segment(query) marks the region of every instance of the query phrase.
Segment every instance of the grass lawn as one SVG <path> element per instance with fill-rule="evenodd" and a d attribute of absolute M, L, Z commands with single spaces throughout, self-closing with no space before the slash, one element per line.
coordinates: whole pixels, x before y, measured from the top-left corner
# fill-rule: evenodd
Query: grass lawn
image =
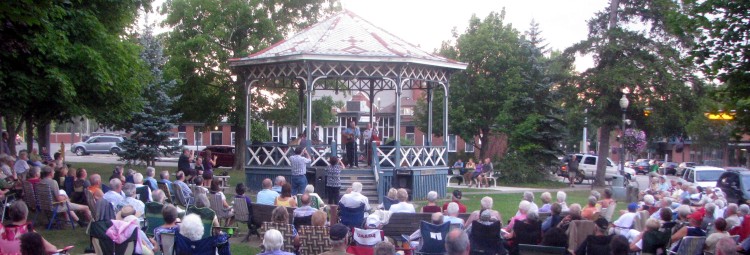
<path fill-rule="evenodd" d="M 85 232 L 85 228 L 76 227 L 73 231 L 68 224 L 67 229 L 61 230 L 45 230 L 47 221 L 40 214 L 38 223 L 36 223 L 36 229 L 43 237 L 54 245 L 60 248 L 70 245 L 74 245 L 75 247 L 70 254 L 83 254 L 85 249 L 89 246 L 90 241 L 88 236 Z M 240 243 L 241 240 L 247 232 L 247 226 L 240 223 L 240 234 L 243 236 L 235 235 L 231 240 L 231 252 L 234 254 L 256 254 L 260 252 L 257 243 L 257 237 L 250 237 L 255 242 L 247 243 Z M 82 167 L 86 169 L 89 176 L 96 173 L 102 175 L 102 180 L 106 182 L 111 175 L 115 165 L 111 164 L 87 163 L 71 162 L 71 166 L 76 169 Z M 244 172 L 234 171 L 222 168 L 214 171 L 217 173 L 227 170 L 231 176 L 230 183 L 232 187 L 241 182 L 244 182 L 245 178 Z M 167 170 L 172 174 L 176 172 L 176 167 L 156 167 L 157 176 L 162 170 Z M 140 167 L 134 166 L 133 169 L 141 173 L 145 173 L 145 167 Z M 233 195 L 234 189 L 227 189 L 227 196 Z M 29 218 L 34 217 L 31 214 Z M 170 179 L 174 180 L 174 176 Z"/>

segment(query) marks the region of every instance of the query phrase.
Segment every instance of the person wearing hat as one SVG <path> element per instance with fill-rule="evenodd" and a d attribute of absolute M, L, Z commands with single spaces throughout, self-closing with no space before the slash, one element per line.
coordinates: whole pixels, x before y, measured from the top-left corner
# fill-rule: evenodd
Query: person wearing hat
<path fill-rule="evenodd" d="M 608 235 L 609 222 L 605 218 L 601 217 L 594 221 L 596 226 L 595 231 L 593 235 L 589 235 L 578 247 L 575 252 L 575 255 L 581 255 L 606 254 L 610 254 L 610 247 L 609 245 L 614 235 Z"/>
<path fill-rule="evenodd" d="M 627 212 L 622 214 L 618 219 L 613 222 L 616 231 L 617 229 L 621 235 L 627 236 L 630 229 L 632 228 L 637 214 L 636 213 L 638 207 L 637 203 L 634 202 L 629 204 L 627 208 Z"/>
<path fill-rule="evenodd" d="M 466 213 L 466 209 L 467 210 L 465 205 L 461 203 L 462 194 L 461 190 L 455 189 L 457 190 L 453 190 L 452 195 L 452 200 L 443 204 L 442 208 L 444 212 L 445 211 L 447 210 L 448 206 L 451 202 L 455 202 L 458 205 L 459 209 L 459 213 Z"/>
<path fill-rule="evenodd" d="M 320 254 L 321 255 L 337 255 L 350 254 L 346 252 L 347 246 L 347 239 L 349 232 L 349 228 L 344 225 L 340 223 L 331 226 L 329 233 L 331 250 Z"/>
<path fill-rule="evenodd" d="M 659 190 L 663 192 L 669 192 L 669 191 L 671 188 L 671 186 L 669 182 L 667 182 L 667 178 L 666 175 L 661 175 L 659 179 Z"/>

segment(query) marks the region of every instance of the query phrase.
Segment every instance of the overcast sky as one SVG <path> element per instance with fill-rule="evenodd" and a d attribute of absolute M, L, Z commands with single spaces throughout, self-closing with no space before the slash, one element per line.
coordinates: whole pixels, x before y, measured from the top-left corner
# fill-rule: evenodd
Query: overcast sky
<path fill-rule="evenodd" d="M 463 33 L 472 14 L 484 19 L 491 11 L 500 12 L 504 7 L 506 12 L 506 21 L 522 32 L 527 30 L 532 19 L 539 23 L 542 31 L 542 35 L 553 49 L 563 49 L 586 38 L 588 31 L 586 21 L 592 17 L 595 12 L 603 10 L 608 6 L 608 0 L 450 0 L 341 0 L 343 7 L 355 13 L 374 24 L 413 44 L 417 45 L 430 52 L 439 47 L 442 41 L 452 40 L 451 30 L 456 26 L 458 33 Z M 592 59 L 583 57 L 578 57 L 576 63 L 576 69 L 580 71 L 592 66 Z"/>

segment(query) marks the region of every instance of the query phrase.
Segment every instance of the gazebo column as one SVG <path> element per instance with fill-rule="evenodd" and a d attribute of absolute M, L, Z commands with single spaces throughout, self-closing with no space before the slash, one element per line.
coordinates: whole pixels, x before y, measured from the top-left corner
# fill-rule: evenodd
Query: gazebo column
<path fill-rule="evenodd" d="M 428 106 L 427 112 L 428 110 L 427 131 L 425 137 L 426 137 L 426 141 L 425 145 L 430 146 L 432 145 L 433 120 L 433 100 L 432 102 L 433 95 L 433 91 L 432 84 L 428 82 L 427 88 L 426 99 Z"/>
<path fill-rule="evenodd" d="M 402 155 L 401 156 L 400 141 L 401 117 L 400 111 L 401 109 L 402 82 L 402 77 L 397 77 L 396 81 L 395 100 L 395 146 L 396 151 L 395 156 L 396 160 L 394 163 L 394 167 L 396 168 L 400 167 Z"/>
<path fill-rule="evenodd" d="M 310 139 L 312 138 L 311 134 L 312 130 L 312 94 L 315 81 L 311 79 L 311 76 L 308 76 L 308 79 L 306 81 L 306 124 L 307 127 L 306 130 L 303 128 L 306 132 L 306 138 L 309 141 L 306 143 L 308 152 L 311 152 L 310 148 L 311 144 Z M 312 157 L 312 152 L 311 154 Z"/>
<path fill-rule="evenodd" d="M 375 97 L 374 84 L 375 83 L 374 79 L 370 79 L 369 82 L 369 111 L 369 119 L 368 124 L 373 123 L 374 113 L 373 109 L 374 103 L 374 95 Z M 365 141 L 369 139 L 364 139 Z"/>
<path fill-rule="evenodd" d="M 448 102 L 449 94 L 449 81 L 446 81 L 443 87 L 444 88 L 443 109 L 443 131 L 444 145 L 446 149 L 446 153 L 444 153 L 444 159 L 447 165 L 448 161 L 448 155 L 447 151 L 449 146 L 448 142 L 449 140 L 449 133 L 448 114 L 449 100 Z"/>
<path fill-rule="evenodd" d="M 246 103 L 245 126 L 245 134 L 246 146 L 252 145 L 251 144 L 251 114 L 252 104 L 251 95 L 252 85 L 258 80 L 254 80 L 249 82 L 246 81 L 245 91 L 246 97 Z"/>
<path fill-rule="evenodd" d="M 309 86 L 307 83 L 309 80 L 303 84 L 300 83 L 298 87 L 298 97 L 299 101 L 298 105 L 299 111 L 298 131 L 297 136 L 299 137 L 301 133 L 304 129 L 304 117 L 305 109 L 306 105 L 307 105 L 307 109 L 310 109 L 309 105 L 311 97 L 310 97 L 308 92 L 306 97 L 305 90 L 310 91 Z M 307 116 L 308 125 L 309 127 L 309 111 L 308 112 L 308 118 Z M 310 136 L 308 133 L 308 139 Z M 308 103 L 304 105 L 303 103 Z M 300 81 L 303 82 L 305 81 Z"/>

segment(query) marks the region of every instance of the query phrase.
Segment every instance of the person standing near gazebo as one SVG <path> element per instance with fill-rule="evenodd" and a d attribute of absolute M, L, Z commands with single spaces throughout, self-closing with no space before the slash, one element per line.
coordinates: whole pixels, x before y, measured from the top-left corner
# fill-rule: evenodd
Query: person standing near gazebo
<path fill-rule="evenodd" d="M 352 167 L 358 167 L 358 163 L 356 143 L 360 136 L 360 131 L 357 129 L 355 121 L 351 121 L 349 126 L 342 133 L 343 139 L 345 143 L 346 151 L 346 160 L 347 166 Z"/>

